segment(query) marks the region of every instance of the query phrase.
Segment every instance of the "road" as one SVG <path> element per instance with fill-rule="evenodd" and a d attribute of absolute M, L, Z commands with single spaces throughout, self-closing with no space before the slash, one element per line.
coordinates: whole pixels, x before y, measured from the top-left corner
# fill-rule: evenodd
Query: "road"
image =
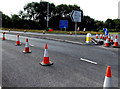
<path fill-rule="evenodd" d="M 102 87 L 103 85 L 105 74 L 106 68 L 109 64 L 111 66 L 113 75 L 112 78 L 114 87 L 118 87 L 118 51 L 117 49 L 113 50 L 115 51 L 96 46 L 92 46 L 82 45 L 73 44 L 62 42 L 55 41 L 42 39 L 29 37 L 30 48 L 33 52 L 29 54 L 26 54 L 22 53 L 22 52 L 24 48 L 25 38 L 27 37 L 21 36 L 21 42 L 24 43 L 20 46 L 15 46 L 16 35 L 7 35 L 8 40 L 2 41 L 0 45 L 2 46 L 2 86 L 5 87 Z M 38 64 L 43 60 L 43 54 L 44 50 L 43 47 L 45 43 L 48 43 L 49 48 L 48 50 L 50 58 L 51 61 L 54 62 L 54 65 L 45 67 Z M 96 64 L 92 64 L 92 63 L 81 60 L 81 58 L 82 58 L 98 63 Z"/>

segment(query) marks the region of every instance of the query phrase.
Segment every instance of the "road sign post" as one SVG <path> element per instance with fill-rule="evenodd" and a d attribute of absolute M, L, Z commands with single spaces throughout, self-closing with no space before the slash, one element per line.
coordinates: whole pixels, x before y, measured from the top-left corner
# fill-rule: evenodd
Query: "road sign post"
<path fill-rule="evenodd" d="M 81 11 L 78 11 L 74 10 L 72 11 L 70 16 L 73 22 L 75 22 L 75 37 L 77 37 L 77 31 L 76 33 L 77 27 L 77 22 L 81 22 Z"/>
<path fill-rule="evenodd" d="M 77 22 L 75 22 L 75 37 L 77 37 L 77 31 L 76 33 L 77 29 Z"/>

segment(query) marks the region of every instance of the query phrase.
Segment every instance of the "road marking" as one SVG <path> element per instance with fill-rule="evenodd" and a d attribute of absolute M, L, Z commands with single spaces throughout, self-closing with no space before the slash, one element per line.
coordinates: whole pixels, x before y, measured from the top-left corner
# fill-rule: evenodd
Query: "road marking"
<path fill-rule="evenodd" d="M 35 45 L 29 44 L 30 46 L 34 46 Z"/>
<path fill-rule="evenodd" d="M 96 64 L 98 63 L 90 60 L 89 60 L 82 58 L 80 58 L 80 60 L 84 61 L 94 64 L 98 65 Z"/>
<path fill-rule="evenodd" d="M 1 87 L 0 85 L 0 89 L 3 89 Z"/>
<path fill-rule="evenodd" d="M 99 46 L 98 47 L 106 49 L 111 49 L 109 47 Z"/>

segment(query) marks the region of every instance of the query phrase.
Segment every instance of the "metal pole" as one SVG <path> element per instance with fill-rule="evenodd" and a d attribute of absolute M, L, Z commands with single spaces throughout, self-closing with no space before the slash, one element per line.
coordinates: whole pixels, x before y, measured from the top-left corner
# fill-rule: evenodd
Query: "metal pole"
<path fill-rule="evenodd" d="M 47 29 L 49 26 L 49 0 L 48 0 L 47 7 Z"/>
<path fill-rule="evenodd" d="M 76 33 L 77 27 L 77 22 L 75 22 L 75 37 L 77 37 L 77 31 Z"/>
<path fill-rule="evenodd" d="M 65 31 L 66 31 L 66 27 L 64 26 Z"/>

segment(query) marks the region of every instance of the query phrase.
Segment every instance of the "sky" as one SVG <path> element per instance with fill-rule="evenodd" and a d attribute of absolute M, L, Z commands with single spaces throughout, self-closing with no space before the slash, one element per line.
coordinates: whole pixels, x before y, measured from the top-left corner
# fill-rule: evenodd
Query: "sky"
<path fill-rule="evenodd" d="M 92 18 L 96 19 L 94 20 L 99 20 L 104 21 L 108 19 L 108 18 L 113 19 L 117 19 L 118 17 L 118 3 L 120 0 L 42 0 L 44 1 L 49 1 L 50 3 L 54 3 L 56 5 L 63 4 L 72 5 L 76 4 L 76 5 L 80 6 L 80 7 L 83 11 L 84 15 L 89 16 Z M 11 16 L 13 14 L 18 14 L 20 10 L 23 10 L 23 8 L 27 3 L 32 2 L 40 2 L 41 0 L 1 0 L 0 3 L 0 11 L 1 11 L 5 14 Z"/>

